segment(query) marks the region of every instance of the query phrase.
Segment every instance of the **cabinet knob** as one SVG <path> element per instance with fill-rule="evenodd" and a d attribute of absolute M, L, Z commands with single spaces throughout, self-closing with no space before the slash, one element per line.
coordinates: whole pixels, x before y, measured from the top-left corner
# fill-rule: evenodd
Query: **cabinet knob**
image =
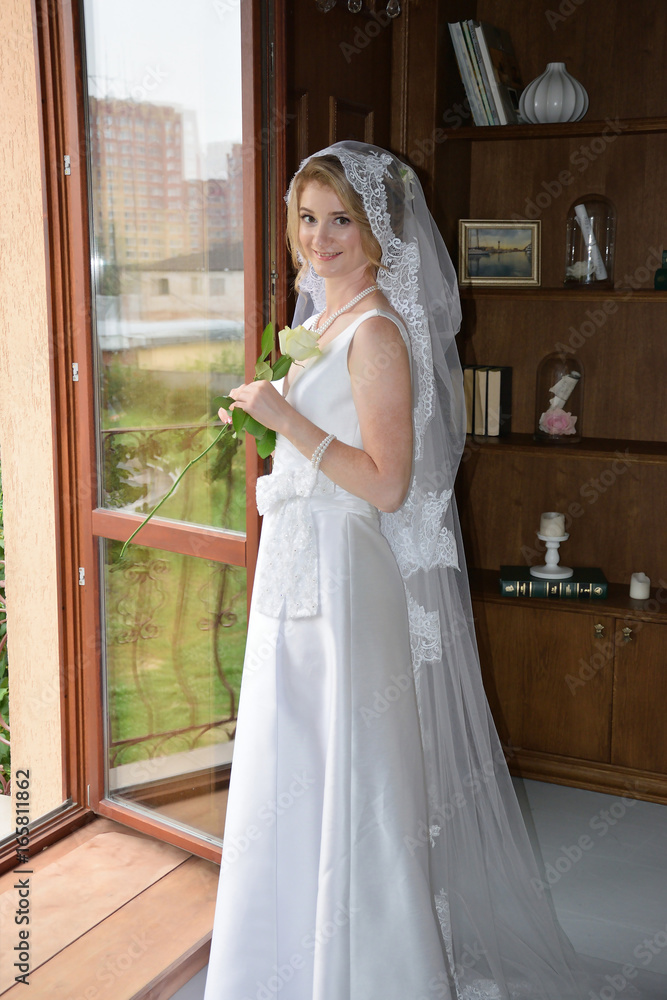
<path fill-rule="evenodd" d="M 605 626 L 599 623 L 594 625 L 595 638 L 603 638 L 605 633 Z"/>
<path fill-rule="evenodd" d="M 632 628 L 626 626 L 622 628 L 623 642 L 627 643 L 632 641 Z"/>

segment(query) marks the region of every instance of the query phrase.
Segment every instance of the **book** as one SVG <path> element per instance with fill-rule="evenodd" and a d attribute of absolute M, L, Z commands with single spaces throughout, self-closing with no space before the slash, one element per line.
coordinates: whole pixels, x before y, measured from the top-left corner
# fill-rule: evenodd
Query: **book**
<path fill-rule="evenodd" d="M 501 124 L 512 124 L 519 122 L 519 98 L 523 85 L 512 43 L 508 32 L 481 21 L 475 28 L 482 58 L 485 67 L 497 113 Z"/>
<path fill-rule="evenodd" d="M 467 21 L 462 21 L 461 26 L 463 37 L 466 45 L 469 62 L 474 77 L 477 90 L 479 94 L 485 119 L 484 125 L 493 124 L 493 115 L 490 107 L 487 93 L 484 85 L 480 67 L 472 37 L 471 22 Z"/>
<path fill-rule="evenodd" d="M 481 81 L 481 85 L 482 91 L 486 98 L 485 103 L 489 117 L 489 124 L 497 125 L 501 124 L 497 109 L 486 66 L 482 54 L 477 31 L 480 23 L 476 21 L 470 20 L 467 22 Z"/>
<path fill-rule="evenodd" d="M 452 22 L 448 25 L 460 74 L 468 100 L 475 125 L 486 125 L 487 121 L 471 65 L 460 22 Z"/>
<path fill-rule="evenodd" d="M 475 365 L 463 367 L 464 385 L 464 395 L 466 410 L 466 433 L 492 437 L 505 436 L 511 433 L 511 410 L 512 368 L 508 366 L 480 366 Z"/>
<path fill-rule="evenodd" d="M 555 580 L 541 579 L 531 576 L 529 566 L 501 566 L 499 579 L 501 595 L 513 597 L 567 598 L 580 598 L 603 599 L 607 597 L 608 581 L 600 568 L 575 568 L 571 577 L 567 579 Z"/>

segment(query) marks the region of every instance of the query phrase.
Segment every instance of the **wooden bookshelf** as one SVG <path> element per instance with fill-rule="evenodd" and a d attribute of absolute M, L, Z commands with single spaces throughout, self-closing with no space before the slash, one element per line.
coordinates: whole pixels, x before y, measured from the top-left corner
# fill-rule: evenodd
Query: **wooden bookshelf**
<path fill-rule="evenodd" d="M 667 364 L 667 294 L 653 290 L 653 275 L 667 241 L 667 193 L 663 181 L 667 152 L 667 10 L 657 2 L 642 4 L 641 14 L 619 1 L 589 0 L 551 28 L 542 6 L 526 1 L 481 0 L 434 6 L 430 14 L 415 11 L 404 47 L 425 77 L 424 59 L 433 58 L 434 91 L 412 94 L 403 143 L 431 196 L 433 213 L 455 261 L 458 256 L 458 219 L 541 220 L 542 286 L 537 288 L 462 287 L 463 321 L 457 340 L 463 364 L 512 365 L 512 435 L 494 440 L 469 436 L 456 488 L 470 574 L 478 640 L 487 691 L 500 733 L 522 748 L 512 766 L 517 773 L 608 791 L 633 787 L 640 796 L 667 802 L 667 743 L 654 699 L 663 689 L 664 648 L 667 644 L 667 540 L 663 513 L 667 484 L 667 410 L 664 387 Z M 463 113 L 458 128 L 437 128 L 461 109 L 465 99 L 446 22 L 465 18 L 487 21 L 510 32 L 525 85 L 557 59 L 587 88 L 591 105 L 584 121 L 549 125 L 473 126 Z M 601 567 L 610 582 L 607 600 L 579 601 L 504 598 L 498 591 L 499 566 L 542 562 L 543 546 L 535 535 L 541 511 L 570 510 L 561 560 L 564 564 Z M 610 198 L 617 211 L 614 287 L 593 289 L 564 287 L 566 220 L 570 205 L 593 191 Z M 533 439 L 536 371 L 543 356 L 566 348 L 583 364 L 583 437 L 577 445 L 547 446 Z M 628 599 L 630 574 L 646 571 L 654 584 L 650 606 Z M 566 682 L 586 663 L 596 664 L 602 647 L 610 653 L 574 698 Z M 613 645 L 601 646 L 594 625 L 602 625 Z"/>
<path fill-rule="evenodd" d="M 442 129 L 447 140 L 497 141 L 530 140 L 553 138 L 591 137 L 609 134 L 611 120 L 619 135 L 626 136 L 642 134 L 667 132 L 667 117 L 635 118 L 616 119 L 611 118 L 595 121 L 586 119 L 570 123 L 506 125 L 502 126 L 464 126 Z"/>

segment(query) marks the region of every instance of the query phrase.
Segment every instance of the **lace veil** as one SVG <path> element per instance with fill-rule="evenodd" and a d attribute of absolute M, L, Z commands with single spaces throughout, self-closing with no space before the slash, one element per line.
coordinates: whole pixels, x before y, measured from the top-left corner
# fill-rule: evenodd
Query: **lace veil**
<path fill-rule="evenodd" d="M 434 911 L 440 922 L 449 983 L 433 983 L 433 996 L 472 1000 L 582 1000 L 592 985 L 579 969 L 578 960 L 555 919 L 548 892 L 540 875 L 482 685 L 465 561 L 453 489 L 465 442 L 465 413 L 461 368 L 455 338 L 462 320 L 456 274 L 446 248 L 427 207 L 419 179 L 401 161 L 383 149 L 353 140 L 334 144 L 315 155 L 336 155 L 362 201 L 374 234 L 383 250 L 377 281 L 393 308 L 402 316 L 409 334 L 413 369 L 414 465 L 408 498 L 396 513 L 382 515 L 381 527 L 397 559 L 405 587 L 426 773 L 429 815 L 404 848 L 428 853 Z M 311 267 L 301 284 L 294 326 L 325 307 L 324 282 Z"/>

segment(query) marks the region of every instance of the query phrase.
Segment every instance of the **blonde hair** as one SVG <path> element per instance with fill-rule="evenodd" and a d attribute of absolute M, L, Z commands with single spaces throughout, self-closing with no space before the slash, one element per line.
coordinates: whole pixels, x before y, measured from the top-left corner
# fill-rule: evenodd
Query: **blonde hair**
<path fill-rule="evenodd" d="M 381 261 L 382 251 L 379 243 L 373 233 L 364 209 L 361 198 L 349 182 L 339 159 L 332 155 L 311 158 L 293 180 L 287 210 L 287 240 L 296 274 L 295 287 L 298 292 L 300 282 L 307 273 L 308 265 L 299 239 L 300 215 L 299 210 L 301 195 L 305 186 L 311 181 L 330 188 L 338 197 L 346 212 L 360 228 L 362 248 L 367 258 L 374 277 L 379 269 L 384 267 Z"/>

